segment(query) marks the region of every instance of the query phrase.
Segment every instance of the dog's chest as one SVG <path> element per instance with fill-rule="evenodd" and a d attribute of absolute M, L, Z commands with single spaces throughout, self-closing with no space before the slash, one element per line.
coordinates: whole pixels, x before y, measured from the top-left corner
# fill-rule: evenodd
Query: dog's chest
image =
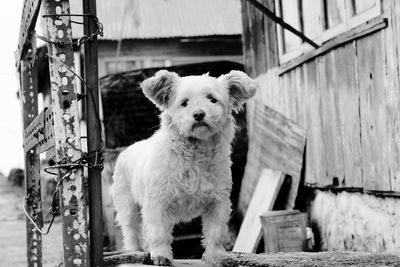
<path fill-rule="evenodd" d="M 169 187 L 170 194 L 166 203 L 169 211 L 184 220 L 198 216 L 205 212 L 220 194 L 221 184 L 225 178 L 220 176 L 223 169 L 222 165 L 218 167 L 218 162 L 215 158 L 215 155 L 205 154 L 189 154 L 179 158 L 171 167 L 173 168 L 173 174 L 170 178 Z"/>
<path fill-rule="evenodd" d="M 218 166 L 218 153 L 210 151 L 211 152 L 195 153 L 184 153 L 179 157 L 177 159 L 175 173 L 175 185 L 177 190 L 183 193 L 186 193 L 190 195 L 198 195 L 203 196 L 215 190 L 219 182 L 217 178 L 224 166 Z"/>

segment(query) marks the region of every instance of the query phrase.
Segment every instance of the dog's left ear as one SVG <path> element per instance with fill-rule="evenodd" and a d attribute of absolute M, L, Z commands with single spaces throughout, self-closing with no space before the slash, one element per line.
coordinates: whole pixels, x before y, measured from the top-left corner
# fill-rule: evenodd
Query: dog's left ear
<path fill-rule="evenodd" d="M 233 111 L 237 112 L 240 111 L 245 101 L 255 95 L 257 88 L 256 82 L 243 72 L 234 70 L 229 73 L 221 76 L 217 79 L 227 84 L 229 92 L 229 96 Z"/>
<path fill-rule="evenodd" d="M 180 77 L 174 72 L 170 72 L 166 70 L 159 70 L 154 76 L 143 81 L 140 85 L 142 88 L 144 95 L 148 98 L 161 110 L 167 108 L 173 94 L 173 89 L 177 82 Z"/>

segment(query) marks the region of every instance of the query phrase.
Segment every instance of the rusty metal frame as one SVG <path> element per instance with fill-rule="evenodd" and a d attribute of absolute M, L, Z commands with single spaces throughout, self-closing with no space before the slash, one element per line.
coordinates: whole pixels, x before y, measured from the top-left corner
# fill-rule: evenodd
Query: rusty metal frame
<path fill-rule="evenodd" d="M 42 266 L 42 234 L 36 229 L 35 224 L 41 228 L 43 224 L 43 220 L 41 208 L 41 201 L 40 178 L 39 170 L 40 166 L 39 157 L 35 147 L 25 151 L 25 197 L 24 201 L 27 207 L 26 212 L 32 219 L 34 223 L 27 219 L 26 221 L 27 243 L 27 250 L 28 266 Z M 20 93 L 23 127 L 26 128 L 33 122 L 38 113 L 38 83 L 37 74 L 38 70 L 35 58 L 36 52 L 36 44 L 35 39 L 27 38 L 25 44 L 26 52 L 23 56 L 19 66 L 20 70 Z"/>
<path fill-rule="evenodd" d="M 37 18 L 40 10 L 41 0 L 25 0 L 24 3 L 20 29 L 19 41 L 17 50 L 15 54 L 17 67 L 19 70 L 20 64 L 23 60 L 23 56 L 27 53 L 27 50 L 30 46 L 31 34 L 34 30 Z"/>
<path fill-rule="evenodd" d="M 60 186 L 60 211 L 62 218 L 62 226 L 64 250 L 64 266 L 89 266 L 89 254 L 87 212 L 87 208 L 84 204 L 83 175 L 83 168 L 77 164 L 83 157 L 81 148 L 78 107 L 78 98 L 75 81 L 73 47 L 68 45 L 60 47 L 57 43 L 72 43 L 71 24 L 71 18 L 67 16 L 58 17 L 53 15 L 65 15 L 70 13 L 69 0 L 25 0 L 24 4 L 18 48 L 15 54 L 17 70 L 20 78 L 20 93 L 23 127 L 25 161 L 26 195 L 24 204 L 27 214 L 33 220 L 27 219 L 27 260 L 28 266 L 42 267 L 42 236 L 39 228 L 43 227 L 40 190 L 40 167 L 39 154 L 50 150 L 58 164 L 58 179 Z M 48 43 L 52 104 L 38 115 L 38 70 L 35 59 L 36 53 L 36 46 L 34 30 L 41 5 L 47 15 L 45 21 L 48 39 L 52 42 Z"/>
<path fill-rule="evenodd" d="M 54 133 L 54 121 L 53 119 L 54 115 L 52 111 L 52 106 L 44 109 L 32 122 L 24 131 L 24 147 L 25 153 L 35 147 L 39 153 L 45 152 L 55 146 Z"/>

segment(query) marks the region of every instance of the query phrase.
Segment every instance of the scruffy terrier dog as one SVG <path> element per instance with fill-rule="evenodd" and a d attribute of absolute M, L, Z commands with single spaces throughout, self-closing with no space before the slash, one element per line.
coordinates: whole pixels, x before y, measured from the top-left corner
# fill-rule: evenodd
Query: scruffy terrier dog
<path fill-rule="evenodd" d="M 241 71 L 232 71 L 228 74 L 215 78 L 208 75 L 180 77 L 175 73 L 162 70 L 141 84 L 144 93 L 161 111 L 161 127 L 153 136 L 146 140 L 135 143 L 120 154 L 116 164 L 111 191 L 115 208 L 117 212 L 116 219 L 122 229 L 125 249 L 132 250 L 148 249 L 155 265 L 171 265 L 173 258 L 171 246 L 173 228 L 176 223 L 189 221 L 195 217 L 202 216 L 203 230 L 203 245 L 205 249 L 203 259 L 214 266 L 218 265 L 225 252 L 223 244 L 231 209 L 230 194 L 232 183 L 230 165 L 231 142 L 234 136 L 235 123 L 231 112 L 240 110 L 244 102 L 255 94 L 256 88 L 254 81 Z"/>

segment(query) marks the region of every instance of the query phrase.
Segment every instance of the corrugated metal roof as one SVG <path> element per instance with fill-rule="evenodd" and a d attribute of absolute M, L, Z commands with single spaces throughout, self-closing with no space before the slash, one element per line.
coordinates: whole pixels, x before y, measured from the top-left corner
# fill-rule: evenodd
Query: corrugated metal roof
<path fill-rule="evenodd" d="M 220 35 L 236 35 L 242 33 L 241 5 L 239 0 L 97 0 L 97 14 L 104 27 L 104 35 L 103 39 L 116 40 L 121 39 L 139 39 L 162 38 L 185 37 L 194 37 Z M 81 13 L 82 10 L 80 1 L 74 0 L 71 3 L 71 13 Z M 77 33 L 77 27 L 73 27 L 73 32 Z"/>

